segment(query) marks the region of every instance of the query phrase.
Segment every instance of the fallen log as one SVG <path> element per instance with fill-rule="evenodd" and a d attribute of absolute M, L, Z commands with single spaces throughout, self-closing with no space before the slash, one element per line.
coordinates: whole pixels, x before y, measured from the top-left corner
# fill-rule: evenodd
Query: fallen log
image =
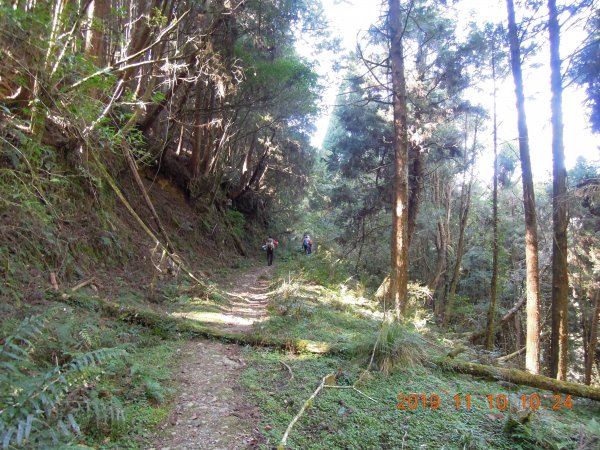
<path fill-rule="evenodd" d="M 227 332 L 214 327 L 207 326 L 196 321 L 174 317 L 164 313 L 138 307 L 121 305 L 98 297 L 93 299 L 93 306 L 103 313 L 123 321 L 149 327 L 157 327 L 168 333 L 183 333 L 196 337 L 211 338 L 226 342 L 278 349 L 298 353 L 342 354 L 349 350 L 338 345 L 301 339 L 288 339 L 256 334 L 248 334 Z M 432 359 L 433 363 L 443 370 L 485 377 L 508 382 L 600 401 L 600 388 L 562 381 L 540 375 L 535 375 L 520 370 L 496 367 L 456 360 L 446 357 Z M 57 293 L 53 296 L 57 301 L 80 306 L 89 306 L 88 302 L 71 294 L 63 293 Z"/>
<path fill-rule="evenodd" d="M 97 297 L 93 301 L 95 307 L 104 314 L 126 322 L 163 330 L 166 334 L 184 333 L 192 336 L 216 339 L 224 342 L 271 348 L 297 353 L 338 354 L 344 353 L 347 349 L 330 343 L 294 338 L 282 338 L 250 333 L 250 334 L 230 332 L 206 325 L 194 320 L 170 316 L 163 312 L 159 312 L 144 308 L 120 305 L 111 301 Z M 64 293 L 58 294 L 53 297 L 63 303 L 85 306 L 85 302 L 71 294 Z"/>
<path fill-rule="evenodd" d="M 512 359 L 525 353 L 526 351 L 526 347 L 523 347 L 523 348 L 512 353 L 498 358 L 497 361 L 500 362 L 506 362 Z"/>
<path fill-rule="evenodd" d="M 520 301 L 513 306 L 501 319 L 498 324 L 494 326 L 495 333 L 498 334 L 501 330 L 501 326 L 503 325 L 513 318 L 516 313 L 525 305 L 526 301 L 526 297 L 523 297 Z M 485 336 L 486 330 L 484 329 L 479 331 L 472 334 L 469 338 L 469 342 L 474 342 L 481 338 Z"/>
<path fill-rule="evenodd" d="M 523 296 L 501 319 L 494 327 L 495 333 L 497 334 L 501 332 L 501 327 L 514 317 L 517 312 L 526 304 L 526 296 Z M 479 331 L 472 334 L 469 338 L 469 342 L 475 342 L 479 339 L 485 336 L 486 330 L 484 329 Z M 551 264 L 547 264 L 540 270 L 540 277 L 547 271 Z"/>
<path fill-rule="evenodd" d="M 600 388 L 597 388 L 576 383 L 561 381 L 540 375 L 535 375 L 521 370 L 504 368 L 489 366 L 446 358 L 438 358 L 434 360 L 435 364 L 443 370 L 485 377 L 496 379 L 516 384 L 528 386 L 590 399 L 600 401 Z"/>
<path fill-rule="evenodd" d="M 454 358 L 460 354 L 467 351 L 468 350 L 466 347 L 462 346 L 459 345 L 458 347 L 448 352 L 446 356 L 449 358 Z"/>

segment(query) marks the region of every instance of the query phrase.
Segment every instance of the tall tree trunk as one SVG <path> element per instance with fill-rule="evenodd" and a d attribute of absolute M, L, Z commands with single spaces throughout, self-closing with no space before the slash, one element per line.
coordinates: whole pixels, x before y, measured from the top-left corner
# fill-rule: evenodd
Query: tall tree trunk
<path fill-rule="evenodd" d="M 467 118 L 465 121 L 465 148 L 464 163 L 463 182 L 461 188 L 461 192 L 459 212 L 459 235 L 456 253 L 456 258 L 449 287 L 447 304 L 443 316 L 443 327 L 447 326 L 451 313 L 460 275 L 460 269 L 464 252 L 464 243 L 465 233 L 468 221 L 471 201 L 471 196 L 473 181 L 473 165 L 468 163 L 467 140 Z M 479 122 L 479 118 L 476 117 L 473 139 L 472 152 L 474 159 L 476 150 Z M 467 169 L 470 165 L 469 181 L 467 183 Z"/>
<path fill-rule="evenodd" d="M 106 54 L 105 35 L 104 31 L 110 11 L 110 0 L 93 0 L 88 7 L 88 18 L 90 19 L 89 28 L 86 34 L 85 45 L 85 49 L 87 53 L 95 58 L 95 62 L 98 67 L 104 67 L 107 62 Z"/>
<path fill-rule="evenodd" d="M 153 105 L 153 106 L 147 113 L 144 118 L 137 127 L 143 132 L 146 132 L 150 129 L 166 106 L 170 102 L 174 95 L 180 87 L 184 84 L 183 77 L 177 77 L 177 78 L 172 88 L 167 91 L 164 98 L 157 104 Z"/>
<path fill-rule="evenodd" d="M 45 130 L 47 111 L 51 102 L 49 96 L 47 84 L 49 80 L 48 74 L 50 73 L 52 65 L 52 58 L 60 33 L 62 25 L 62 17 L 66 4 L 66 0 L 58 0 L 54 3 L 54 7 L 51 11 L 52 17 L 50 33 L 47 37 L 47 46 L 40 69 L 36 73 L 32 90 L 33 94 L 33 100 L 31 110 L 31 129 L 33 137 L 36 142 L 42 142 Z"/>
<path fill-rule="evenodd" d="M 566 380 L 567 374 L 568 348 L 568 281 L 567 258 L 567 233 L 566 174 L 564 158 L 562 107 L 562 90 L 560 49 L 560 31 L 556 0 L 548 0 L 549 17 L 548 24 L 550 43 L 550 59 L 552 98 L 551 103 L 552 118 L 553 192 L 553 233 L 552 258 L 552 318 L 550 364 L 550 375 L 560 380 Z"/>
<path fill-rule="evenodd" d="M 391 41 L 390 48 L 391 73 L 393 94 L 394 136 L 394 148 L 395 152 L 394 165 L 394 197 L 392 211 L 393 220 L 391 246 L 391 294 L 395 309 L 395 317 L 398 321 L 405 314 L 407 299 L 408 269 L 408 146 L 407 123 L 407 105 L 404 69 L 403 36 L 403 29 L 400 11 L 400 0 L 389 0 L 389 21 Z"/>
<path fill-rule="evenodd" d="M 598 336 L 598 326 L 600 319 L 600 290 L 596 290 L 594 302 L 594 306 L 592 312 L 592 316 L 587 320 L 584 313 L 582 320 L 584 340 L 583 344 L 584 348 L 584 382 L 587 386 L 591 384 L 593 363 L 596 356 L 596 352 Z"/>
<path fill-rule="evenodd" d="M 355 266 L 355 274 L 359 274 L 359 267 L 362 256 L 366 238 L 366 231 L 365 218 L 364 215 L 361 219 L 360 223 L 361 237 L 357 258 Z"/>
<path fill-rule="evenodd" d="M 428 285 L 429 289 L 434 293 L 434 311 L 437 320 L 443 316 L 444 296 L 445 291 L 444 285 L 440 286 L 448 267 L 447 260 L 450 237 L 449 233 L 451 212 L 452 185 L 444 183 L 437 171 L 432 175 L 434 180 L 433 187 L 433 197 L 434 203 L 439 211 L 444 211 L 443 217 L 439 217 L 437 222 L 436 241 L 436 249 L 437 253 L 436 266 L 435 270 Z"/>
<path fill-rule="evenodd" d="M 497 295 L 498 259 L 499 248 L 498 247 L 498 164 L 497 141 L 497 100 L 495 48 L 492 48 L 492 67 L 493 89 L 493 140 L 494 162 L 493 182 L 492 217 L 493 226 L 492 247 L 492 273 L 490 285 L 490 302 L 487 315 L 487 320 L 485 346 L 486 350 L 492 350 L 494 346 L 494 340 L 495 336 L 494 329 L 494 320 Z"/>
<path fill-rule="evenodd" d="M 189 163 L 189 167 L 192 179 L 197 178 L 200 172 L 200 168 L 203 142 L 203 135 L 205 132 L 205 121 L 203 120 L 205 115 L 204 108 L 206 94 L 206 90 L 201 88 L 201 84 L 199 81 L 196 86 L 195 110 L 194 127 L 194 137 L 191 157 Z"/>
<path fill-rule="evenodd" d="M 423 188 L 424 164 L 421 146 L 417 145 L 411 145 L 409 151 L 410 156 L 409 161 L 411 161 L 409 165 L 409 187 L 410 185 L 408 204 L 408 244 L 409 248 L 416 228 L 417 218 L 419 212 L 421 200 L 421 195 Z"/>
<path fill-rule="evenodd" d="M 254 171 L 251 171 L 252 158 L 256 147 L 258 130 L 250 134 L 248 148 L 245 156 L 238 184 L 235 188 L 230 189 L 227 193 L 227 197 L 233 200 L 237 199 L 242 193 L 244 193 L 250 184 L 251 177 Z M 260 163 L 260 159 L 257 164 L 257 167 Z"/>
<path fill-rule="evenodd" d="M 204 131 L 203 147 L 203 151 L 201 159 L 200 168 L 201 172 L 204 176 L 208 176 L 212 158 L 213 158 L 216 147 L 214 144 L 215 140 L 214 131 L 216 127 L 213 123 L 214 112 L 215 110 L 216 92 L 216 88 L 213 83 L 209 83 L 210 93 L 209 101 L 207 109 L 206 127 Z"/>
<path fill-rule="evenodd" d="M 525 220 L 526 264 L 527 306 L 526 369 L 535 374 L 539 373 L 540 333 L 540 300 L 538 258 L 538 245 L 535 200 L 529 148 L 528 130 L 526 120 L 520 45 L 515 16 L 513 0 L 507 0 L 508 20 L 508 34 L 511 58 L 511 67 L 515 85 L 516 103 L 518 118 L 519 145 L 522 174 L 524 212 Z"/>

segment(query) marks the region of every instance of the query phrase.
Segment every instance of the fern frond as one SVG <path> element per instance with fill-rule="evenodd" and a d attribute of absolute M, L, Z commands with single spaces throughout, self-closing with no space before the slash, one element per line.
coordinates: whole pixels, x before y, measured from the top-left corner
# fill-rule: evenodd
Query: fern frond
<path fill-rule="evenodd" d="M 89 349 L 93 347 L 94 345 L 94 341 L 90 328 L 84 328 L 80 330 L 78 334 L 82 341 L 82 345 L 80 347 L 86 348 Z"/>
<path fill-rule="evenodd" d="M 58 308 L 52 308 L 44 314 L 36 316 L 29 317 L 25 319 L 18 325 L 16 330 L 9 336 L 5 340 L 3 345 L 0 349 L 0 359 L 4 359 L 8 358 L 16 360 L 22 360 L 18 355 L 27 356 L 29 350 L 33 347 L 32 340 L 36 337 L 41 335 L 47 323 L 52 317 L 56 315 Z"/>
<path fill-rule="evenodd" d="M 128 353 L 125 350 L 117 348 L 104 348 L 83 354 L 79 356 L 69 363 L 68 370 L 80 371 L 88 367 L 97 365 L 109 360 L 124 356 Z"/>
<path fill-rule="evenodd" d="M 111 399 L 108 401 L 103 401 L 99 399 L 92 399 L 86 403 L 86 407 L 88 414 L 92 417 L 95 422 L 97 427 L 109 426 L 114 426 L 124 422 L 125 418 L 124 410 L 121 406 L 115 399 Z"/>
<path fill-rule="evenodd" d="M 76 419 L 76 412 L 81 410 L 89 400 L 80 403 L 67 401 L 69 392 L 77 388 L 82 379 L 81 374 L 84 369 L 98 365 L 112 359 L 124 356 L 126 352 L 122 349 L 105 348 L 77 355 L 69 362 L 61 366 L 54 366 L 44 371 L 34 365 L 29 351 L 34 347 L 35 337 L 41 335 L 50 315 L 24 320 L 13 335 L 7 338 L 0 354 L 0 367 L 6 369 L 0 375 L 0 391 L 3 407 L 0 419 L 0 444 L 3 449 L 24 446 L 55 446 L 69 443 L 75 435 L 81 435 L 81 429 Z M 122 409 L 114 401 L 102 406 L 103 401 L 97 399 L 95 409 L 104 426 L 111 426 L 119 422 L 123 415 Z"/>

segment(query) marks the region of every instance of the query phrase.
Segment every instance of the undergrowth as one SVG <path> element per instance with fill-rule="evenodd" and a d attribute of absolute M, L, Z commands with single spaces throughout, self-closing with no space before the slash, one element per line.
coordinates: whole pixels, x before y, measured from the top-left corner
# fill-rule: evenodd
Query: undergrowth
<path fill-rule="evenodd" d="M 387 375 L 396 368 L 406 369 L 407 368 L 414 368 L 422 364 L 426 360 L 425 341 L 418 333 L 411 331 L 404 325 L 393 323 L 385 322 L 375 338 L 364 342 L 360 348 L 363 355 L 371 355 L 369 362 L 373 361 L 373 368 L 379 370 Z"/>
<path fill-rule="evenodd" d="M 93 301 L 88 297 L 81 298 L 88 305 L 85 309 L 54 306 L 45 313 L 29 317 L 18 323 L 13 319 L 4 321 L 1 325 L 4 337 L 0 355 L 0 448 L 64 448 L 85 444 L 100 448 L 140 448 L 151 431 L 167 414 L 165 403 L 173 392 L 169 386 L 170 372 L 168 365 L 177 344 L 173 341 L 166 341 L 145 328 L 129 325 L 101 316 L 93 310 Z"/>
<path fill-rule="evenodd" d="M 0 304 L 19 307 L 40 301 L 44 290 L 49 284 L 49 273 L 61 283 L 70 282 L 80 279 L 100 262 L 104 264 L 123 264 L 132 252 L 124 226 L 117 234 L 117 227 L 120 223 L 114 213 L 115 200 L 105 185 L 86 168 L 82 166 L 74 167 L 54 148 L 40 144 L 17 128 L 5 127 L 0 132 L 0 214 L 3 218 L 0 228 L 0 276 L 4 281 L 0 286 Z"/>
<path fill-rule="evenodd" d="M 335 385 L 346 389 L 325 387 L 294 426 L 286 445 L 289 449 L 364 449 L 368 448 L 399 449 L 595 449 L 600 441 L 600 428 L 597 421 L 600 408 L 594 401 L 575 399 L 572 407 L 553 411 L 551 393 L 513 385 L 479 380 L 471 377 L 442 371 L 427 361 L 434 352 L 431 343 L 437 340 L 435 328 L 418 307 L 420 298 L 412 306 L 411 321 L 401 324 L 383 322 L 382 304 L 372 299 L 361 284 L 338 273 L 323 286 L 322 279 L 330 272 L 328 260 L 311 257 L 279 263 L 270 304 L 271 316 L 259 331 L 276 335 L 308 338 L 345 345 L 348 350 L 341 356 L 311 355 L 294 355 L 273 351 L 246 349 L 246 358 L 251 364 L 242 377 L 247 396 L 259 406 L 262 416 L 259 432 L 260 448 L 267 449 L 278 445 L 289 423 L 327 374 L 335 373 Z M 543 408 L 533 413 L 522 405 L 521 395 L 529 396 L 540 395 Z M 507 398 L 507 407 L 498 406 L 497 398 Z M 491 408 L 488 395 L 494 400 Z M 440 407 L 434 408 L 438 398 Z"/>
<path fill-rule="evenodd" d="M 600 409 L 596 403 L 586 400 L 574 400 L 572 409 L 553 410 L 546 408 L 533 414 L 531 422 L 516 429 L 505 429 L 513 410 L 519 409 L 521 395 L 544 394 L 528 388 L 507 388 L 496 383 L 479 381 L 468 376 L 448 374 L 418 366 L 414 368 L 402 367 L 388 375 L 375 371 L 356 384 L 357 388 L 372 399 L 350 389 L 326 388 L 295 425 L 286 448 L 295 449 L 376 449 L 504 449 L 508 450 L 551 449 L 595 449 L 600 439 L 600 431 L 597 420 Z M 262 436 L 262 443 L 259 448 L 268 449 L 277 446 L 289 423 L 326 374 L 335 372 L 338 387 L 355 384 L 363 372 L 364 365 L 345 359 L 314 355 L 292 356 L 272 351 L 247 350 L 246 357 L 250 364 L 243 377 L 243 384 L 250 399 L 259 405 L 262 415 L 259 431 Z M 513 406 L 503 411 L 489 408 L 487 395 L 506 395 Z M 442 405 L 436 410 L 422 406 L 422 394 L 429 400 L 432 395 L 439 395 Z M 400 394 L 408 397 L 414 393 L 419 405 L 412 410 L 406 401 L 403 410 L 398 409 Z M 279 361 L 286 362 L 294 376 L 292 380 L 289 372 Z M 541 397 L 547 407 L 551 402 L 550 398 Z M 470 395 L 471 407 L 466 406 L 466 395 Z M 460 405 L 457 410 L 455 396 L 459 395 Z"/>

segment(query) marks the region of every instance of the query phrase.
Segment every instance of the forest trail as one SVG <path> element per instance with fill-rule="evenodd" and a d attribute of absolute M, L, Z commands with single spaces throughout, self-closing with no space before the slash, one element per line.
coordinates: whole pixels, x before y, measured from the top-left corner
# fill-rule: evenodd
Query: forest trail
<path fill-rule="evenodd" d="M 231 300 L 231 303 L 228 311 L 223 313 L 223 321 L 219 327 L 225 330 L 231 332 L 247 333 L 251 331 L 254 324 L 267 319 L 268 291 L 269 285 L 271 278 L 271 271 L 272 267 L 264 266 L 251 268 L 251 270 L 242 274 L 236 279 L 231 288 L 226 291 Z"/>
<path fill-rule="evenodd" d="M 150 449 L 161 450 L 228 449 L 253 448 L 257 441 L 255 427 L 260 417 L 257 409 L 246 402 L 241 392 L 240 378 L 245 365 L 240 346 L 235 344 L 227 344 L 203 339 L 188 342 L 182 347 L 179 365 L 174 371 L 174 380 L 178 391 L 174 400 L 174 408 L 169 418 L 160 428 L 159 434 Z M 231 299 L 230 307 L 219 314 L 217 327 L 232 332 L 249 333 L 254 323 L 266 319 L 267 296 L 272 268 L 263 266 L 253 268 L 236 276 L 226 291 Z"/>

